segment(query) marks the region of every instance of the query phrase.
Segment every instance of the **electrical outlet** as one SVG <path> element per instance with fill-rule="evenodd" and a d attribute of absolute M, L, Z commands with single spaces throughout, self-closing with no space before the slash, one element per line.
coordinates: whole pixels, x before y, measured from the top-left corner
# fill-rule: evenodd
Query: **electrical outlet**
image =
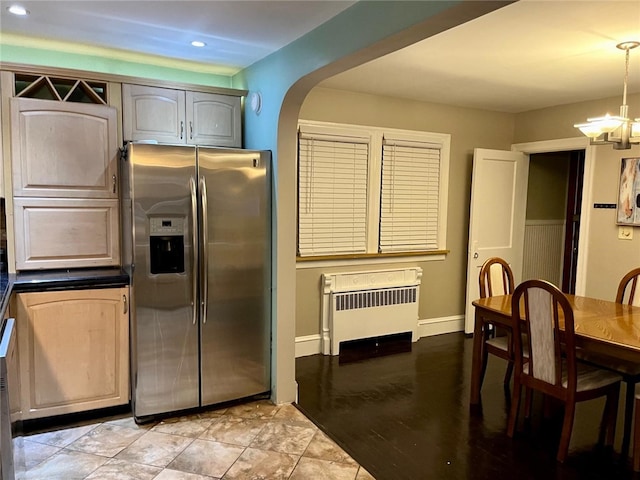
<path fill-rule="evenodd" d="M 618 229 L 618 238 L 621 239 L 625 240 L 629 240 L 633 239 L 633 227 L 629 226 L 619 226 Z"/>

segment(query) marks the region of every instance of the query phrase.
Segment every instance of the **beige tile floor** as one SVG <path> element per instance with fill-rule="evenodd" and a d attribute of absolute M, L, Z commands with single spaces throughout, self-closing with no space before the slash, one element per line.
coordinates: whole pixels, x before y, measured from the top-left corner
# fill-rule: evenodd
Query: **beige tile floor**
<path fill-rule="evenodd" d="M 23 437 L 22 442 L 27 471 L 19 476 L 22 480 L 209 480 L 215 479 L 232 480 L 370 480 L 374 478 L 292 405 L 276 406 L 267 401 L 257 401 L 245 404 L 139 426 L 130 417 L 107 420 L 86 425 L 31 435 Z"/>

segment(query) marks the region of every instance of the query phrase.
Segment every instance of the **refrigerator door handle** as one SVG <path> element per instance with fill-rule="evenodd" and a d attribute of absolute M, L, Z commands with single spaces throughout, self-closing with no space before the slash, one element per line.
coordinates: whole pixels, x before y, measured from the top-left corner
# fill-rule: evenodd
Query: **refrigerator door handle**
<path fill-rule="evenodd" d="M 197 280 L 198 276 L 196 270 L 199 258 L 198 247 L 198 232 L 197 228 L 198 220 L 197 202 L 196 181 L 193 176 L 189 178 L 189 183 L 191 198 L 192 234 L 192 264 L 191 268 L 192 274 L 192 292 L 193 298 L 191 303 L 193 308 L 192 317 L 193 317 L 192 321 L 193 325 L 196 325 L 198 317 L 198 307 L 197 303 L 198 293 L 198 285 Z"/>
<path fill-rule="evenodd" d="M 201 176 L 199 185 L 200 189 L 201 212 L 202 214 L 201 225 L 202 233 L 201 237 L 202 259 L 201 271 L 202 273 L 201 278 L 202 293 L 201 297 L 202 319 L 202 323 L 205 324 L 207 319 L 208 284 L 208 214 L 207 191 L 206 180 L 204 176 Z"/>

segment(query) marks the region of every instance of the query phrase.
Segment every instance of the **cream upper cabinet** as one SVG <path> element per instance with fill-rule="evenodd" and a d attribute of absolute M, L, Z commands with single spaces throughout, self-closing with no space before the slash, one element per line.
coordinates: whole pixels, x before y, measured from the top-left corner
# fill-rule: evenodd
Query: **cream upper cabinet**
<path fill-rule="evenodd" d="M 107 266 L 116 266 L 120 264 L 119 235 L 119 202 L 115 199 L 99 199 L 14 197 L 14 230 L 17 241 L 15 247 L 15 262 L 17 270 L 53 269 Z"/>
<path fill-rule="evenodd" d="M 188 143 L 200 145 L 210 145 L 241 148 L 241 108 L 240 97 L 188 91 L 186 95 L 186 114 L 188 130 Z"/>
<path fill-rule="evenodd" d="M 123 106 L 123 128 L 125 141 L 156 141 L 160 143 L 204 145 L 232 147 L 242 147 L 241 130 L 241 106 L 240 97 L 220 94 L 187 91 L 127 84 L 122 85 Z"/>
<path fill-rule="evenodd" d="M 15 313 L 17 322 L 19 363 L 23 418 L 32 419 L 127 404 L 129 400 L 128 339 L 128 287 L 27 293 L 20 293 L 15 296 Z"/>
<path fill-rule="evenodd" d="M 162 143 L 173 143 L 178 144 L 185 143 L 185 95 L 184 91 L 165 88 L 161 88 L 127 84 L 122 84 L 123 108 L 123 119 L 124 141 L 154 140 Z"/>
<path fill-rule="evenodd" d="M 103 105 L 54 101 L 25 98 L 11 98 L 11 138 L 13 185 L 13 196 L 18 197 L 53 197 L 118 198 L 117 185 L 117 166 L 118 154 L 117 131 L 117 112 L 115 108 Z"/>
<path fill-rule="evenodd" d="M 120 264 L 118 166 L 117 109 L 106 105 L 25 98 L 11 98 L 11 152 L 12 156 L 14 249 L 16 270 L 116 266 Z"/>

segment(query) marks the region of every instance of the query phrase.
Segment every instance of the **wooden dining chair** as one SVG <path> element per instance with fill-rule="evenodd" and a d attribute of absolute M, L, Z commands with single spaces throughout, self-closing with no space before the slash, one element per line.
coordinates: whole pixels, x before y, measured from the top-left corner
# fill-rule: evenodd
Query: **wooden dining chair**
<path fill-rule="evenodd" d="M 626 457 L 629 450 L 631 431 L 633 423 L 633 413 L 636 400 L 636 386 L 640 381 L 640 364 L 612 357 L 604 353 L 581 349 L 577 349 L 577 357 L 581 360 L 600 367 L 609 369 L 621 375 L 625 386 L 625 408 L 623 428 L 623 437 L 621 449 L 621 456 Z M 640 307 L 640 267 L 631 270 L 619 281 L 615 302 Z M 634 446 L 634 463 L 636 450 Z M 636 431 L 639 425 L 636 421 Z"/>
<path fill-rule="evenodd" d="M 636 306 L 640 306 L 640 287 L 639 283 L 640 275 L 640 266 L 628 272 L 621 280 L 619 284 L 616 296 L 616 302 Z"/>
<path fill-rule="evenodd" d="M 504 378 L 504 386 L 508 387 L 511 379 L 513 368 L 513 347 L 511 339 L 511 331 L 498 331 L 498 327 L 485 320 L 483 325 L 484 339 L 480 384 L 481 388 L 486 371 L 489 353 L 507 361 L 507 368 Z M 479 275 L 479 289 L 481 298 L 509 294 L 513 293 L 514 281 L 512 270 L 506 261 L 498 257 L 493 257 L 486 260 L 482 266 Z"/>
<path fill-rule="evenodd" d="M 531 393 L 537 391 L 564 403 L 564 416 L 560 440 L 557 452 L 557 460 L 562 463 L 567 456 L 577 403 L 606 395 L 606 402 L 601 425 L 600 439 L 608 446 L 613 445 L 621 376 L 613 372 L 576 361 L 573 309 L 565 295 L 554 284 L 541 280 L 528 280 L 517 286 L 512 297 L 512 313 L 515 354 L 515 370 L 513 394 L 507 429 L 508 437 L 514 437 L 523 386 L 526 390 L 525 415 L 530 417 Z M 528 342 L 529 356 L 526 360 L 523 355 L 523 338 Z"/>

